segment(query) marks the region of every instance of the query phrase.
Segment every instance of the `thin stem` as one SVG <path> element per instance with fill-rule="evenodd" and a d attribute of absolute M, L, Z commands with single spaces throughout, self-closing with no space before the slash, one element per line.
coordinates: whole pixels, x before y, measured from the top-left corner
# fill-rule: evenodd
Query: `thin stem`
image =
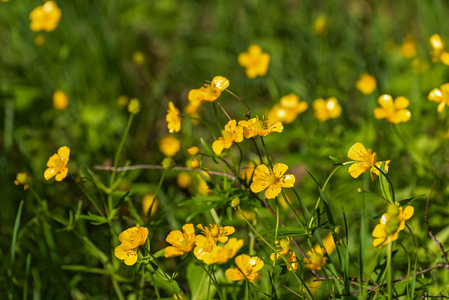
<path fill-rule="evenodd" d="M 391 263 L 392 249 L 392 245 L 391 236 L 389 236 L 388 239 L 387 258 L 387 281 L 388 299 L 391 300 L 392 298 L 392 280 Z"/>
<path fill-rule="evenodd" d="M 227 92 L 236 98 L 245 105 L 248 110 L 246 114 L 243 115 L 249 118 L 247 119 L 250 119 L 251 110 L 247 104 L 239 97 L 229 90 L 227 89 L 225 89 Z"/>
<path fill-rule="evenodd" d="M 112 186 L 115 180 L 116 175 L 116 171 L 118 164 L 119 158 L 128 134 L 132 123 L 133 117 L 134 119 L 134 114 L 130 114 L 125 132 L 120 143 L 114 158 L 113 171 L 111 175 L 110 182 L 110 187 Z"/>
<path fill-rule="evenodd" d="M 217 104 L 222 110 L 227 117 L 231 122 L 232 119 L 231 118 L 226 111 L 222 105 L 218 102 L 217 103 Z"/>
<path fill-rule="evenodd" d="M 273 169 L 273 165 L 270 158 L 268 151 L 263 138 L 264 137 L 260 136 L 261 141 L 265 152 L 265 154 L 267 158 L 267 160 L 271 168 L 272 169 Z"/>
<path fill-rule="evenodd" d="M 117 282 L 113 276 L 111 276 L 112 284 L 113 282 L 114 289 L 116 293 L 118 298 L 121 300 L 125 300 L 125 299 Z"/>

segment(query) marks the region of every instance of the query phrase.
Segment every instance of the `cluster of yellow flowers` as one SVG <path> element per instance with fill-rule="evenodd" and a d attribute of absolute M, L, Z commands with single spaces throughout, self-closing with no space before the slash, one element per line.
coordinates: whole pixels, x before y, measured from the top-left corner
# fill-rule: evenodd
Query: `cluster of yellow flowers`
<path fill-rule="evenodd" d="M 29 17 L 31 21 L 30 27 L 32 31 L 42 31 L 40 30 L 49 31 L 53 31 L 57 26 L 61 17 L 61 11 L 57 5 L 54 1 L 47 1 L 41 6 L 36 7 L 30 14 Z"/>
<path fill-rule="evenodd" d="M 118 259 L 123 260 L 126 265 L 134 265 L 137 260 L 137 248 L 140 246 L 145 244 L 148 234 L 148 229 L 145 227 L 132 227 L 120 233 L 119 237 L 120 245 L 116 247 L 114 251 L 115 255 Z"/>
<path fill-rule="evenodd" d="M 449 53 L 446 51 L 440 36 L 438 35 L 440 34 L 435 34 L 431 36 L 429 41 L 432 49 L 431 53 L 432 59 L 435 63 L 440 61 L 445 64 L 449 66 Z"/>
<path fill-rule="evenodd" d="M 268 115 L 268 119 L 275 121 L 277 121 L 288 124 L 293 122 L 299 114 L 305 111 L 308 107 L 308 103 L 304 101 L 300 101 L 298 96 L 294 94 L 291 94 L 284 96 L 280 99 L 280 103 L 273 106 L 273 108 L 269 111 Z"/>
<path fill-rule="evenodd" d="M 414 212 L 414 208 L 411 206 L 407 206 L 403 209 L 402 207 L 398 207 L 397 204 L 390 204 L 388 208 L 386 213 L 381 216 L 380 223 L 375 228 L 372 234 L 374 238 L 373 246 L 378 247 L 384 246 L 389 242 L 395 241 L 398 237 L 398 233 L 405 228 L 405 221 L 409 219 L 413 216 Z"/>

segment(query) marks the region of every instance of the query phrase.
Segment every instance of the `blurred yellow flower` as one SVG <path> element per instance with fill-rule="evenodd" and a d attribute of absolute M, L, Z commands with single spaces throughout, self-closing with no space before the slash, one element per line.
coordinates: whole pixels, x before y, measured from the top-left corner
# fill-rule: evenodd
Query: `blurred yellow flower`
<path fill-rule="evenodd" d="M 359 79 L 356 83 L 356 88 L 361 92 L 366 95 L 368 95 L 372 93 L 376 88 L 376 79 L 371 75 L 367 73 L 362 73 Z"/>
<path fill-rule="evenodd" d="M 449 104 L 449 83 L 444 83 L 446 84 L 441 85 L 440 89 L 435 88 L 429 93 L 428 98 L 430 100 L 439 103 L 437 110 L 441 113 L 445 108 L 445 106 Z"/>
<path fill-rule="evenodd" d="M 194 107 L 198 107 L 203 101 L 211 102 L 215 101 L 221 94 L 224 90 L 228 88 L 230 83 L 228 79 L 222 76 L 215 76 L 212 80 L 211 84 L 206 84 L 199 89 L 193 89 L 189 91 L 188 98 Z"/>
<path fill-rule="evenodd" d="M 390 95 L 384 94 L 378 98 L 378 102 L 381 107 L 375 108 L 374 111 L 374 115 L 376 119 L 381 119 L 386 118 L 390 123 L 397 124 L 403 122 L 407 122 L 411 117 L 411 112 L 407 108 L 409 104 L 409 100 L 402 96 L 397 97 L 394 101 Z"/>
<path fill-rule="evenodd" d="M 271 122 L 269 119 L 265 119 L 264 115 L 261 120 L 257 115 L 256 117 L 251 119 L 247 121 L 243 120 L 239 121 L 239 126 L 243 127 L 243 132 L 246 138 L 250 138 L 256 136 L 266 136 L 272 132 L 277 132 L 279 133 L 283 131 L 283 125 L 279 121 L 275 121 Z"/>
<path fill-rule="evenodd" d="M 164 256 L 168 258 L 169 257 L 174 257 L 182 255 L 185 253 L 189 252 L 194 248 L 196 240 L 195 231 L 193 224 L 186 224 L 182 227 L 183 231 L 175 230 L 171 231 L 165 240 L 172 245 L 165 248 L 164 252 Z"/>
<path fill-rule="evenodd" d="M 207 183 L 200 174 L 197 174 L 198 181 L 197 188 L 198 193 L 204 196 L 205 195 L 207 195 L 211 193 L 211 191 Z M 203 173 L 202 173 L 205 177 L 210 178 L 209 174 L 207 172 L 203 171 Z"/>
<path fill-rule="evenodd" d="M 124 95 L 120 95 L 117 100 L 117 105 L 120 107 L 124 107 L 128 105 L 129 101 L 129 100 L 128 96 Z"/>
<path fill-rule="evenodd" d="M 142 209 L 144 217 L 146 217 L 151 206 L 151 211 L 150 216 L 152 217 L 155 213 L 158 207 L 158 203 L 157 198 L 155 201 L 155 195 L 153 194 L 146 194 L 143 199 L 142 202 Z"/>
<path fill-rule="evenodd" d="M 398 207 L 394 204 L 390 204 L 385 214 L 383 214 L 380 220 L 380 224 L 376 225 L 375 229 L 374 229 L 372 234 L 374 238 L 373 245 L 375 247 L 381 247 L 385 245 L 390 241 L 395 241 L 398 237 L 398 233 L 405 228 L 405 221 L 409 219 L 413 216 L 414 212 L 414 208 L 411 206 L 406 206 L 403 211 L 402 207 Z"/>
<path fill-rule="evenodd" d="M 37 46 L 41 46 L 45 43 L 45 39 L 43 35 L 37 35 L 35 39 L 35 43 Z"/>
<path fill-rule="evenodd" d="M 170 133 L 177 132 L 179 132 L 181 128 L 181 122 L 182 118 L 181 118 L 179 110 L 175 107 L 172 101 L 170 101 L 169 104 L 167 112 L 166 119 L 167 125 Z"/>
<path fill-rule="evenodd" d="M 351 165 L 348 171 L 353 178 L 357 178 L 361 174 L 369 169 L 371 174 L 371 179 L 373 180 L 379 175 L 379 171 L 375 166 L 380 167 L 384 161 L 377 162 L 377 154 L 370 149 L 366 149 L 361 143 L 356 143 L 348 150 L 348 157 L 356 161 L 356 162 Z M 389 172 L 388 171 L 388 165 L 390 160 L 385 161 L 385 173 Z"/>
<path fill-rule="evenodd" d="M 190 185 L 192 181 L 190 174 L 186 172 L 180 172 L 177 177 L 177 183 L 180 188 L 187 189 Z"/>
<path fill-rule="evenodd" d="M 326 17 L 322 16 L 319 17 L 315 19 L 312 29 L 313 31 L 314 32 L 322 36 L 325 36 L 327 33 L 327 21 Z"/>
<path fill-rule="evenodd" d="M 195 169 L 199 167 L 199 163 L 198 159 L 195 158 L 191 160 L 190 165 L 191 168 Z"/>
<path fill-rule="evenodd" d="M 278 245 L 277 246 L 279 252 L 276 253 L 276 260 L 280 258 L 281 256 L 285 256 L 285 257 L 290 264 L 289 266 L 287 263 L 287 267 L 289 271 L 298 269 L 298 263 L 296 255 L 291 249 L 291 247 L 292 243 L 291 238 L 286 238 L 281 240 L 280 240 Z M 270 259 L 274 261 L 275 259 L 275 253 L 270 254 Z"/>
<path fill-rule="evenodd" d="M 287 124 L 292 122 L 296 119 L 297 115 L 305 111 L 308 107 L 307 102 L 301 101 L 297 95 L 293 94 L 289 94 L 281 98 L 280 103 L 275 105 L 268 114 L 268 119 L 272 121 L 278 121 L 283 123 L 287 123 Z"/>
<path fill-rule="evenodd" d="M 432 35 L 429 41 L 432 49 L 431 52 L 432 60 L 433 62 L 437 62 L 441 61 L 443 63 L 447 65 L 449 65 L 449 53 L 445 51 L 445 49 L 442 41 L 440 36 L 437 34 L 433 34 L 435 35 Z"/>
<path fill-rule="evenodd" d="M 132 114 L 134 115 L 140 112 L 140 103 L 138 99 L 136 98 L 132 98 L 134 99 L 131 99 L 128 105 L 128 111 Z"/>
<path fill-rule="evenodd" d="M 338 102 L 338 100 L 334 97 L 332 97 L 325 100 L 321 98 L 315 100 L 312 105 L 315 111 L 315 116 L 319 121 L 323 122 L 329 119 L 338 117 L 341 115 L 342 109 Z"/>
<path fill-rule="evenodd" d="M 258 166 L 252 161 L 249 161 L 247 165 L 243 168 L 242 168 L 239 177 L 240 175 L 240 178 L 244 179 L 247 181 L 249 181 L 252 177 L 256 167 Z M 257 163 L 259 163 L 258 161 Z"/>
<path fill-rule="evenodd" d="M 259 280 L 262 276 L 262 274 L 258 273 L 264 266 L 264 262 L 257 256 L 251 257 L 247 255 L 243 254 L 236 257 L 235 262 L 237 268 L 231 268 L 225 271 L 226 276 L 229 280 L 236 281 L 240 281 L 246 279 L 251 282 L 255 282 Z"/>
<path fill-rule="evenodd" d="M 326 250 L 324 248 L 320 247 L 316 247 L 313 249 L 308 251 L 307 254 L 308 257 L 305 257 L 303 260 L 305 264 L 305 267 L 310 269 L 317 270 L 321 270 L 323 265 L 325 265 L 327 258 L 328 257 L 325 257 Z"/>
<path fill-rule="evenodd" d="M 195 146 L 191 147 L 188 149 L 187 150 L 188 153 L 193 156 L 197 155 L 199 152 L 199 148 Z"/>
<path fill-rule="evenodd" d="M 408 58 L 414 58 L 412 57 L 416 56 L 416 42 L 413 36 L 409 35 L 405 37 L 401 46 L 401 53 L 403 57 Z"/>
<path fill-rule="evenodd" d="M 287 170 L 288 166 L 282 163 L 279 163 L 274 166 L 272 171 L 269 170 L 268 167 L 263 164 L 259 165 L 256 169 L 253 177 L 253 181 L 250 187 L 252 192 L 257 193 L 265 190 L 265 197 L 268 199 L 272 199 L 276 197 L 281 192 L 281 188 L 290 188 L 294 186 L 295 178 L 292 174 L 284 175 Z"/>
<path fill-rule="evenodd" d="M 66 177 L 68 173 L 68 169 L 67 164 L 69 160 L 70 153 L 70 149 L 65 146 L 58 148 L 58 153 L 50 157 L 47 163 L 47 168 L 44 173 L 45 180 L 48 180 L 56 175 L 55 179 L 58 181 L 62 181 Z"/>
<path fill-rule="evenodd" d="M 137 65 L 142 65 L 146 62 L 146 58 L 143 52 L 139 51 L 135 51 L 137 52 L 134 52 L 132 58 L 133 62 Z"/>
<path fill-rule="evenodd" d="M 233 258 L 243 245 L 244 241 L 242 239 L 238 240 L 236 238 L 232 238 L 228 240 L 228 241 L 223 247 L 219 246 L 216 247 L 217 255 L 217 262 L 220 263 L 226 263 L 229 259 Z"/>
<path fill-rule="evenodd" d="M 240 53 L 238 57 L 238 62 L 241 66 L 246 68 L 246 76 L 250 78 L 254 78 L 258 76 L 265 76 L 268 69 L 269 64 L 270 60 L 270 54 L 262 52 L 262 50 L 260 46 L 254 44 L 249 46 L 247 52 Z"/>
<path fill-rule="evenodd" d="M 41 6 L 36 7 L 30 14 L 29 17 L 31 21 L 30 27 L 32 31 L 36 31 L 35 32 L 43 30 L 48 31 L 52 31 L 56 28 L 61 17 L 61 11 L 57 5 L 54 1 L 47 1 Z"/>
<path fill-rule="evenodd" d="M 234 142 L 238 143 L 243 141 L 243 128 L 240 126 L 238 126 L 236 120 L 230 120 L 225 126 L 224 130 L 222 130 L 222 136 L 212 144 L 212 148 L 215 154 L 220 155 L 223 150 L 224 149 L 228 149 L 232 146 L 233 142 Z"/>
<path fill-rule="evenodd" d="M 159 148 L 160 150 L 165 156 L 170 157 L 174 156 L 180 149 L 181 143 L 180 145 L 180 141 L 177 138 L 170 134 L 166 134 L 160 139 L 159 144 Z"/>
<path fill-rule="evenodd" d="M 62 110 L 61 111 L 66 109 L 69 103 L 69 99 L 67 95 L 62 91 L 60 90 L 56 90 L 53 95 L 53 107 L 58 110 Z"/>
<path fill-rule="evenodd" d="M 225 243 L 228 239 L 228 235 L 230 235 L 235 232 L 235 228 L 231 226 L 227 226 L 213 225 L 211 223 L 209 227 L 204 227 L 200 224 L 196 226 L 198 227 L 206 237 L 210 238 L 216 242 L 217 241 L 223 243 Z"/>
<path fill-rule="evenodd" d="M 24 190 L 27 190 L 29 186 L 28 183 L 28 177 L 26 173 L 25 172 L 21 172 L 16 175 L 16 180 L 15 178 L 14 184 L 18 186 L 18 185 L 22 185 L 24 186 Z"/>
<path fill-rule="evenodd" d="M 255 219 L 256 221 L 256 215 L 253 211 L 247 210 L 242 210 L 242 212 L 239 211 L 241 210 L 236 210 L 235 212 L 235 216 L 239 219 L 245 221 L 245 216 L 248 221 L 253 222 Z M 242 214 L 243 212 L 243 216 Z"/>

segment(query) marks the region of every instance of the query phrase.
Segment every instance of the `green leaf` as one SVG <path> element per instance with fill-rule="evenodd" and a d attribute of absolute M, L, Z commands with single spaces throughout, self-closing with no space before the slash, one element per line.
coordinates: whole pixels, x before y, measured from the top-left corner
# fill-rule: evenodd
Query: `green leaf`
<path fill-rule="evenodd" d="M 385 162 L 382 162 L 379 173 L 379 178 L 380 186 L 382 194 L 383 197 L 388 200 L 389 203 L 394 203 L 394 197 L 390 184 L 387 177 L 383 174 L 385 165 Z"/>
<path fill-rule="evenodd" d="M 62 265 L 61 268 L 62 270 L 66 270 L 78 272 L 91 273 L 96 274 L 109 275 L 109 272 L 104 269 L 91 267 L 83 265 Z"/>
<path fill-rule="evenodd" d="M 88 215 L 82 215 L 84 214 L 79 215 L 79 218 L 91 221 L 91 224 L 95 225 L 99 225 L 103 224 L 108 223 L 108 221 L 106 217 L 100 216 L 93 214 L 90 212 L 88 212 Z"/>
<path fill-rule="evenodd" d="M 307 235 L 307 230 L 301 227 L 298 227 L 292 226 L 290 227 L 280 227 L 277 232 L 277 237 L 298 236 Z M 268 236 L 274 236 L 276 230 L 272 229 L 267 231 L 261 232 L 261 235 Z"/>

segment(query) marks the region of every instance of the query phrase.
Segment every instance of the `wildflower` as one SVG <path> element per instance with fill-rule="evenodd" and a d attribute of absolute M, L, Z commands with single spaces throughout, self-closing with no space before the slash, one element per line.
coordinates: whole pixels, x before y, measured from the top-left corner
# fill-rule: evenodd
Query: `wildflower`
<path fill-rule="evenodd" d="M 218 261 L 217 252 L 215 248 L 217 247 L 216 242 L 216 241 L 212 236 L 197 235 L 195 244 L 196 244 L 194 251 L 194 254 L 197 259 L 202 260 L 207 264 L 213 264 L 217 262 Z"/>
<path fill-rule="evenodd" d="M 431 51 L 432 61 L 435 62 L 441 61 L 443 63 L 447 65 L 449 65 L 449 53 L 445 51 L 445 49 L 442 41 L 440 36 L 437 34 L 433 34 L 435 35 L 432 35 L 429 41 L 432 49 Z"/>
<path fill-rule="evenodd" d="M 236 120 L 230 120 L 225 126 L 224 130 L 222 130 L 222 137 L 221 137 L 212 144 L 212 148 L 214 152 L 218 155 L 224 150 L 222 149 L 228 149 L 232 146 L 233 142 L 240 143 L 243 139 L 243 130 L 241 126 L 237 126 L 237 124 Z"/>
<path fill-rule="evenodd" d="M 256 167 L 256 163 L 250 160 L 246 166 L 247 167 L 242 168 L 241 172 L 240 173 L 240 178 L 244 179 L 247 181 L 249 181 L 252 177 Z"/>
<path fill-rule="evenodd" d="M 68 173 L 68 169 L 67 164 L 69 160 L 70 150 L 68 147 L 64 146 L 58 149 L 58 153 L 50 157 L 47 163 L 47 168 L 44 173 L 45 180 L 48 180 L 56 175 L 55 179 L 58 181 L 62 181 L 66 177 Z"/>
<path fill-rule="evenodd" d="M 292 269 L 297 270 L 298 268 L 298 264 L 296 255 L 291 249 L 292 242 L 290 237 L 285 239 L 282 239 L 277 247 L 279 250 L 277 253 L 272 253 L 270 257 L 270 259 L 274 261 L 275 259 L 275 254 L 276 254 L 276 260 L 280 258 L 281 256 L 285 256 L 285 257 L 290 264 L 291 265 L 287 265 L 288 270 L 291 271 Z"/>
<path fill-rule="evenodd" d="M 439 103 L 437 110 L 441 113 L 445 108 L 445 106 L 449 104 L 449 83 L 444 83 L 446 84 L 441 85 L 440 89 L 435 88 L 429 93 L 428 98 L 430 100 Z"/>
<path fill-rule="evenodd" d="M 145 227 L 132 227 L 120 233 L 119 237 L 119 241 L 123 244 L 120 246 L 124 249 L 137 249 L 140 245 L 144 245 L 146 241 L 148 234 L 148 229 Z"/>
<path fill-rule="evenodd" d="M 152 217 L 155 213 L 158 207 L 158 203 L 157 198 L 155 201 L 155 195 L 153 194 L 146 194 L 143 199 L 142 202 L 142 207 L 143 215 L 146 217 L 150 208 L 151 208 L 151 211 L 150 216 Z"/>
<path fill-rule="evenodd" d="M 188 97 L 189 101 L 195 106 L 199 106 L 203 101 L 212 102 L 216 100 L 227 87 L 229 87 L 229 80 L 222 76 L 215 76 L 212 80 L 211 84 L 206 84 L 199 89 L 193 89 L 189 91 Z"/>
<path fill-rule="evenodd" d="M 367 73 L 362 73 L 358 81 L 356 83 L 356 88 L 365 95 L 368 95 L 372 93 L 376 88 L 376 79 L 371 75 Z"/>
<path fill-rule="evenodd" d="M 211 223 L 209 227 L 204 227 L 200 224 L 196 226 L 198 227 L 206 237 L 210 237 L 212 240 L 224 243 L 228 240 L 228 235 L 230 235 L 235 232 L 235 228 L 231 226 L 227 226 L 213 225 Z"/>
<path fill-rule="evenodd" d="M 248 221 L 253 222 L 256 220 L 256 215 L 253 211 L 245 210 L 241 210 L 241 213 L 240 210 L 236 210 L 235 212 L 235 216 L 239 219 L 245 221 L 245 217 Z"/>
<path fill-rule="evenodd" d="M 193 156 L 197 155 L 199 152 L 199 148 L 194 146 L 192 147 L 191 147 L 188 149 L 187 150 L 188 153 Z"/>
<path fill-rule="evenodd" d="M 140 112 L 140 103 L 138 99 L 136 98 L 132 98 L 134 99 L 131 99 L 128 105 L 128 110 L 131 114 L 135 115 Z"/>
<path fill-rule="evenodd" d="M 259 280 L 263 275 L 257 272 L 262 269 L 264 265 L 263 261 L 259 258 L 257 256 L 251 257 L 247 255 L 243 254 L 236 257 L 235 262 L 237 268 L 231 268 L 225 271 L 226 276 L 229 280 L 236 281 L 240 281 L 246 279 L 251 282 L 255 282 Z"/>
<path fill-rule="evenodd" d="M 171 231 L 165 240 L 172 245 L 165 248 L 164 252 L 164 256 L 168 258 L 169 257 L 173 257 L 182 255 L 185 253 L 189 252 L 194 248 L 196 240 L 195 231 L 193 224 L 186 224 L 182 227 L 183 231 L 175 230 Z"/>
<path fill-rule="evenodd" d="M 332 97 L 325 100 L 321 98 L 317 99 L 313 102 L 313 107 L 315 111 L 315 116 L 319 121 L 323 122 L 329 119 L 339 117 L 341 114 L 342 109 L 338 102 L 338 100 L 334 97 Z"/>
<path fill-rule="evenodd" d="M 125 95 L 121 95 L 117 100 L 117 105 L 122 108 L 128 105 L 129 101 L 129 98 Z"/>
<path fill-rule="evenodd" d="M 278 121 L 283 123 L 287 123 L 287 124 L 292 122 L 296 119 L 297 115 L 301 113 L 306 110 L 308 106 L 307 102 L 301 101 L 297 95 L 293 94 L 288 94 L 290 95 L 283 96 L 280 101 L 280 104 L 276 104 L 270 111 L 268 114 L 268 119 Z"/>
<path fill-rule="evenodd" d="M 379 174 L 379 170 L 374 166 L 380 167 L 383 162 L 377 162 L 377 154 L 370 149 L 366 149 L 361 143 L 356 143 L 348 150 L 348 157 L 356 161 L 355 163 L 351 165 L 348 171 L 353 178 L 357 178 L 361 174 L 369 169 L 371 174 L 371 179 L 374 180 Z M 388 163 L 390 162 L 389 160 L 384 162 L 385 164 L 385 172 L 388 172 Z"/>
<path fill-rule="evenodd" d="M 41 6 L 36 7 L 29 15 L 31 22 L 30 26 L 31 30 L 36 32 L 39 31 L 44 30 L 49 32 L 54 30 L 56 28 L 61 17 L 61 11 L 57 5 L 54 1 L 47 1 Z"/>
<path fill-rule="evenodd" d="M 53 97 L 53 107 L 58 110 L 64 110 L 67 108 L 69 101 L 69 100 L 67 96 L 63 91 L 59 90 L 58 90 L 54 92 Z"/>
<path fill-rule="evenodd" d="M 120 246 L 115 247 L 114 253 L 117 258 L 124 261 L 125 264 L 130 266 L 135 264 L 137 261 L 137 249 L 123 249 L 120 244 Z"/>
<path fill-rule="evenodd" d="M 173 157 L 180 149 L 180 142 L 177 138 L 170 134 L 167 134 L 162 137 L 159 142 L 159 148 L 162 153 L 166 156 L 169 157 Z"/>
<path fill-rule="evenodd" d="M 409 104 L 409 100 L 402 96 L 397 97 L 394 101 L 390 95 L 384 94 L 378 98 L 378 102 L 381 107 L 379 108 L 375 108 L 374 112 L 375 118 L 379 119 L 386 118 L 390 123 L 397 124 L 402 122 L 406 122 L 410 119 L 411 115 L 410 111 L 407 108 Z"/>
<path fill-rule="evenodd" d="M 194 169 L 198 168 L 199 167 L 199 163 L 198 159 L 194 158 L 190 163 L 190 167 Z"/>
<path fill-rule="evenodd" d="M 24 190 L 27 190 L 29 186 L 27 182 L 28 182 L 28 177 L 26 173 L 25 172 L 21 172 L 16 175 L 16 181 L 15 179 L 14 184 L 18 186 L 18 185 L 22 185 L 24 186 Z"/>
<path fill-rule="evenodd" d="M 317 270 L 321 270 L 323 265 L 326 263 L 327 257 L 325 257 L 326 250 L 322 247 L 314 247 L 314 249 L 308 251 L 306 256 L 309 256 L 304 258 L 305 267 L 310 269 Z"/>
<path fill-rule="evenodd" d="M 277 132 L 279 133 L 283 131 L 283 124 L 278 121 L 271 122 L 263 117 L 260 120 L 258 116 L 247 121 L 243 120 L 239 122 L 239 126 L 243 127 L 243 132 L 246 138 L 250 138 L 256 136 L 266 136 L 272 132 Z"/>
<path fill-rule="evenodd" d="M 171 170 L 175 165 L 175 164 L 174 160 L 170 157 L 165 157 L 162 161 L 161 166 L 162 164 L 163 169 L 167 170 Z"/>
<path fill-rule="evenodd" d="M 185 189 L 186 189 L 190 186 L 192 179 L 191 181 L 191 177 L 188 172 L 180 172 L 177 177 L 176 181 L 179 187 Z"/>
<path fill-rule="evenodd" d="M 404 38 L 401 48 L 401 54 L 406 58 L 411 58 L 415 56 L 416 56 L 416 42 L 413 36 L 409 35 Z"/>
<path fill-rule="evenodd" d="M 198 181 L 197 186 L 197 190 L 199 194 L 204 196 L 210 194 L 211 192 L 209 186 L 204 178 L 199 174 L 197 174 Z M 202 173 L 204 177 L 209 178 L 210 178 L 209 174 L 207 172 L 203 171 Z"/>
<path fill-rule="evenodd" d="M 322 16 L 319 16 L 315 21 L 312 28 L 313 32 L 314 32 L 322 36 L 325 36 L 327 33 L 327 21 L 326 17 Z"/>
<path fill-rule="evenodd" d="M 237 240 L 236 238 L 232 238 L 228 240 L 228 242 L 222 247 L 220 246 L 216 247 L 217 251 L 217 262 L 222 263 L 226 263 L 229 259 L 233 258 L 243 245 L 244 241 L 241 239 Z"/>
<path fill-rule="evenodd" d="M 265 76 L 267 71 L 270 60 L 270 55 L 266 53 L 262 52 L 262 50 L 260 46 L 254 44 L 249 46 L 247 52 L 240 53 L 238 57 L 238 62 L 241 66 L 246 68 L 246 76 L 250 78 L 254 78 L 258 76 Z"/>
<path fill-rule="evenodd" d="M 134 52 L 132 58 L 133 62 L 137 65 L 143 65 L 145 63 L 146 59 L 146 58 L 143 52 L 139 51 L 135 51 L 137 52 Z"/>
<path fill-rule="evenodd" d="M 236 208 L 238 205 L 239 207 L 240 202 L 240 198 L 237 196 L 232 199 L 234 200 L 231 200 L 230 205 L 231 207 Z"/>
<path fill-rule="evenodd" d="M 395 241 L 398 237 L 398 233 L 405 228 L 405 221 L 409 219 L 413 216 L 414 212 L 414 208 L 411 206 L 407 206 L 403 209 L 402 207 L 398 207 L 394 204 L 391 204 L 388 208 L 387 212 L 383 214 L 380 220 L 380 224 L 376 225 L 375 229 L 374 229 L 372 234 L 374 238 L 373 246 L 377 247 L 381 247 L 385 245 L 390 241 Z"/>
<path fill-rule="evenodd" d="M 286 175 L 283 174 L 288 170 L 288 166 L 282 163 L 279 163 L 274 166 L 272 172 L 263 164 L 259 165 L 256 169 L 253 178 L 253 182 L 250 187 L 252 192 L 257 193 L 265 189 L 265 197 L 269 199 L 275 198 L 281 191 L 282 187 L 286 188 L 290 188 L 294 186 L 295 178 L 292 174 Z"/>
<path fill-rule="evenodd" d="M 170 101 L 168 111 L 167 109 L 166 121 L 168 124 L 168 128 L 170 133 L 177 132 L 179 132 L 181 128 L 181 122 L 182 118 L 180 117 L 180 113 L 179 111 L 174 105 L 172 101 Z"/>

